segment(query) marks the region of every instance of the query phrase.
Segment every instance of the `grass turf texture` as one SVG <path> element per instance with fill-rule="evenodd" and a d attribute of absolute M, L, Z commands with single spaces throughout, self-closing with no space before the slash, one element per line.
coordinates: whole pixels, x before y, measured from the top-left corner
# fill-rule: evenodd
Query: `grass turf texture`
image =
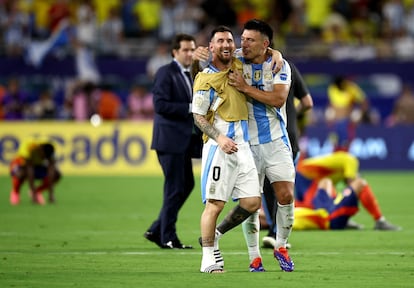
<path fill-rule="evenodd" d="M 403 231 L 393 232 L 372 231 L 373 222 L 365 211 L 361 210 L 354 220 L 365 225 L 365 231 L 293 231 L 290 240 L 294 248 L 289 252 L 295 263 L 295 271 L 291 273 L 281 272 L 269 249 L 262 249 L 265 273 L 248 273 L 248 256 L 240 226 L 224 236 L 221 242 L 227 273 L 218 275 L 200 274 L 201 249 L 198 245 L 200 215 L 203 207 L 200 201 L 199 183 L 180 213 L 177 227 L 182 243 L 194 245 L 194 250 L 162 250 L 141 236 L 157 216 L 161 203 L 162 179 L 157 177 L 65 177 L 56 189 L 57 203 L 53 205 L 39 206 L 32 205 L 27 194 L 27 186 L 23 186 L 20 206 L 12 207 L 9 203 L 10 180 L 6 177 L 0 177 L 0 287 L 186 287 L 377 287 L 414 287 L 414 215 L 413 211 L 414 195 L 414 178 L 412 173 L 374 173 L 365 172 L 364 176 L 369 180 L 378 198 L 384 213 L 390 221 L 403 227 Z M 225 212 L 235 205 L 230 202 Z"/>

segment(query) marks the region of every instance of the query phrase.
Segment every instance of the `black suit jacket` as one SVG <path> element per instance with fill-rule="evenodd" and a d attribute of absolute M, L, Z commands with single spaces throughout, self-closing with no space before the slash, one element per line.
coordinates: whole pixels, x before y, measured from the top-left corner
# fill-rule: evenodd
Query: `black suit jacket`
<path fill-rule="evenodd" d="M 186 83 L 185 77 L 181 72 L 180 68 L 176 62 L 172 62 L 159 68 L 155 76 L 153 91 L 153 100 L 155 113 L 153 127 L 153 134 L 151 148 L 160 152 L 171 153 L 184 153 L 189 149 L 193 149 L 195 145 L 202 145 L 198 141 L 199 136 L 194 140 L 193 132 L 194 130 L 194 122 L 192 113 L 189 112 L 189 105 L 192 100 L 192 94 Z"/>

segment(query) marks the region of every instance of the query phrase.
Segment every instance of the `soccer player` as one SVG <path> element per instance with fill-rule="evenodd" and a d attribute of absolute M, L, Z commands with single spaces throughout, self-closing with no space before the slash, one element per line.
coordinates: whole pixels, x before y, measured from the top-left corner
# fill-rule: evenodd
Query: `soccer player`
<path fill-rule="evenodd" d="M 295 165 L 300 157 L 299 140 L 299 134 L 297 122 L 297 118 L 300 119 L 304 116 L 304 113 L 313 107 L 313 100 L 306 84 L 300 72 L 292 62 L 289 62 L 292 74 L 292 80 L 286 104 L 287 120 L 287 129 L 290 143 L 292 148 L 292 152 Z M 275 216 L 277 208 L 275 194 L 269 180 L 265 178 L 263 189 L 261 216 L 261 228 L 263 228 L 263 222 L 268 228 L 268 235 L 262 238 L 263 247 L 274 249 L 276 242 L 276 229 Z M 290 243 L 287 243 L 287 248 L 290 248 Z M 294 101 L 298 101 L 298 105 L 295 105 Z"/>
<path fill-rule="evenodd" d="M 263 267 L 262 260 L 258 245 L 258 233 L 254 232 L 250 236 L 250 232 L 245 229 L 245 235 L 249 235 L 246 239 L 248 245 L 250 264 L 248 269 L 252 272 L 261 272 L 265 271 Z M 201 67 L 205 67 L 209 62 L 209 47 L 205 47 L 199 46 L 195 51 L 193 55 L 193 64 L 195 65 L 195 69 L 192 71 L 197 71 Z M 225 219 L 221 224 L 217 226 L 215 243 L 214 241 L 215 251 L 216 263 L 222 267 L 224 266 L 224 262 L 219 249 L 218 243 L 218 239 L 226 232 L 232 228 L 228 226 Z M 269 46 L 266 51 L 267 56 L 271 58 L 270 67 L 274 67 L 272 72 L 276 73 L 281 69 L 284 64 L 284 61 L 280 52 L 272 49 Z M 201 236 L 199 240 L 202 246 L 202 239 Z M 204 62 L 204 65 L 200 65 L 200 61 Z M 254 231 L 256 229 L 252 226 Z M 239 52 L 235 52 L 236 55 Z M 250 238 L 254 238 L 251 241 Z M 234 212 L 230 212 L 230 214 Z"/>
<path fill-rule="evenodd" d="M 27 180 L 29 185 L 29 193 L 33 203 L 36 204 L 44 205 L 45 201 L 42 195 L 43 190 L 48 190 L 49 195 L 48 199 L 50 203 L 55 203 L 54 188 L 55 184 L 61 179 L 61 172 L 57 169 L 55 159 L 55 149 L 53 143 L 47 140 L 39 139 L 26 139 L 21 143 L 15 156 L 10 163 L 10 173 L 12 181 L 12 189 L 10 195 L 10 203 L 17 206 L 20 202 L 20 192 L 22 184 Z M 36 180 L 43 180 L 36 188 Z"/>
<path fill-rule="evenodd" d="M 221 224 L 222 232 L 228 231 L 241 223 L 260 208 L 261 200 L 259 181 L 252 153 L 249 146 L 248 117 L 248 111 L 246 97 L 228 84 L 227 75 L 242 68 L 240 62 L 232 56 L 235 49 L 233 34 L 230 29 L 224 26 L 220 26 L 212 31 L 209 48 L 212 55 L 212 59 L 208 66 L 196 76 L 193 89 L 194 93 L 192 108 L 195 124 L 204 132 L 204 142 L 202 154 L 201 188 L 203 201 L 205 205 L 201 218 L 201 241 L 203 254 L 201 264 L 200 271 L 204 273 L 222 273 L 224 264 L 218 245 L 218 237 L 216 237 L 216 221 L 225 204 L 230 198 L 239 200 L 239 204 L 233 208 Z"/>
<path fill-rule="evenodd" d="M 361 203 L 375 221 L 374 230 L 400 230 L 401 228 L 392 224 L 386 220 L 381 211 L 377 200 L 370 186 L 367 181 L 358 175 L 359 165 L 358 159 L 349 153 L 342 151 L 338 151 L 330 154 L 305 159 L 299 162 L 297 166 L 296 183 L 295 218 L 294 229 L 345 229 L 350 218 L 358 212 L 358 204 Z M 338 193 L 335 187 L 339 182 L 343 182 L 347 185 L 342 192 Z"/>
<path fill-rule="evenodd" d="M 292 230 L 294 215 L 294 185 L 295 171 L 291 149 L 286 128 L 286 102 L 291 82 L 291 74 L 290 65 L 285 61 L 281 70 L 273 75 L 271 60 L 266 54 L 266 50 L 270 46 L 273 35 L 273 30 L 268 24 L 260 20 L 253 19 L 245 23 L 241 37 L 241 50 L 238 56 L 243 63 L 243 74 L 238 72 L 229 74 L 229 84 L 248 96 L 250 146 L 254 156 L 261 186 L 263 186 L 265 176 L 267 176 L 276 194 L 278 209 L 276 216 L 277 231 L 274 255 L 283 271 L 290 272 L 294 270 L 294 264 L 290 257 L 286 248 L 287 240 Z M 249 249 L 249 255 L 254 253 L 258 250 L 260 224 L 258 210 L 243 224 L 244 233 Z"/>

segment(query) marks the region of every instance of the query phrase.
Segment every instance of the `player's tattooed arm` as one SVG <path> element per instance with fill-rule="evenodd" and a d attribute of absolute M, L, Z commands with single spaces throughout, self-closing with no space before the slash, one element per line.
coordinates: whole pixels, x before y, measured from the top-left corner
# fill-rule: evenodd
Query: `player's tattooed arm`
<path fill-rule="evenodd" d="M 228 154 L 230 154 L 234 153 L 238 151 L 237 143 L 235 142 L 230 138 L 220 133 L 216 128 L 212 126 L 204 116 L 197 114 L 193 113 L 194 121 L 198 128 L 202 131 L 209 137 L 217 142 L 219 146 L 222 151 Z"/>
<path fill-rule="evenodd" d="M 211 125 L 205 117 L 205 116 L 198 114 L 193 113 L 193 115 L 195 123 L 199 129 L 209 137 L 214 140 L 217 141 L 217 139 L 220 134 L 220 132 Z"/>

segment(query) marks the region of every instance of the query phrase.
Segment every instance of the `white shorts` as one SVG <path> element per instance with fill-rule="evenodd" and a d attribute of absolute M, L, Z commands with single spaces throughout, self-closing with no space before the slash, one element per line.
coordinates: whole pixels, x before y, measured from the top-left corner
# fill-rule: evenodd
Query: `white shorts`
<path fill-rule="evenodd" d="M 202 156 L 201 179 L 201 188 L 203 204 L 208 199 L 220 200 L 226 202 L 231 198 L 235 200 L 242 198 L 253 197 L 261 197 L 261 188 L 259 184 L 259 180 L 257 171 L 251 151 L 248 142 L 244 143 L 238 144 L 238 152 L 231 154 L 227 154 L 222 151 L 215 141 L 209 139 L 203 146 Z"/>
<path fill-rule="evenodd" d="M 258 172 L 261 187 L 263 186 L 265 175 L 269 179 L 270 183 L 281 181 L 295 182 L 295 170 L 291 148 L 280 138 L 266 144 L 252 145 L 251 144 L 251 148 Z"/>

